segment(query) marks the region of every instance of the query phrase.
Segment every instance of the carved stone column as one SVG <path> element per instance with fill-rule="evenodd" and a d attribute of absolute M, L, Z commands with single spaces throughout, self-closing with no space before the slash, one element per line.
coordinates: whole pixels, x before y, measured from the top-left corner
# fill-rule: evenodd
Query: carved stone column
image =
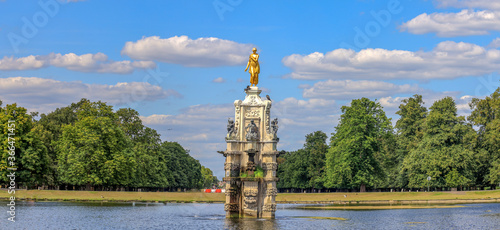
<path fill-rule="evenodd" d="M 225 209 L 227 217 L 235 217 L 274 218 L 276 209 L 276 203 L 275 198 L 277 193 L 276 184 L 277 179 L 276 174 L 277 165 L 276 160 L 277 152 L 276 147 L 279 140 L 277 136 L 278 126 L 278 119 L 270 119 L 272 102 L 268 99 L 263 100 L 260 96 L 261 91 L 256 87 L 248 87 L 245 91 L 246 95 L 244 101 L 238 100 L 234 101 L 235 111 L 235 119 L 228 119 L 228 133 L 226 136 L 227 149 L 221 153 L 226 157 L 225 165 L 226 197 Z"/>

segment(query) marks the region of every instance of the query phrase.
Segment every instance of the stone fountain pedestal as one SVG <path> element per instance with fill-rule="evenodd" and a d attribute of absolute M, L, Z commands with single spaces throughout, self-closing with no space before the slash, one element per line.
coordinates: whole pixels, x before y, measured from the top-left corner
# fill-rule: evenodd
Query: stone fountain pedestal
<path fill-rule="evenodd" d="M 270 113 L 272 102 L 268 99 L 263 100 L 260 96 L 261 91 L 256 87 L 248 87 L 245 91 L 246 95 L 244 101 L 238 100 L 234 101 L 235 111 L 235 116 L 233 121 L 230 117 L 228 121 L 228 132 L 226 137 L 227 149 L 221 153 L 226 157 L 225 165 L 226 199 L 225 205 L 226 217 L 275 218 L 276 204 L 275 198 L 277 194 L 276 183 L 278 179 L 276 176 L 277 164 L 276 160 L 278 153 L 276 147 L 279 140 L 277 136 L 278 126 L 278 119 L 271 120 Z"/>

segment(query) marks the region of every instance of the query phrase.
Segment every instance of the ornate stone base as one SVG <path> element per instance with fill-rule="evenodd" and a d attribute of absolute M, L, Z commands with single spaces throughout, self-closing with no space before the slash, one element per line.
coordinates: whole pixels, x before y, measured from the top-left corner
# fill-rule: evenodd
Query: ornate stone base
<path fill-rule="evenodd" d="M 279 140 L 277 137 L 278 125 L 277 119 L 272 120 L 270 118 L 272 102 L 268 96 L 267 100 L 260 97 L 261 90 L 256 87 L 250 87 L 245 90 L 246 96 L 244 101 L 238 100 L 234 101 L 235 111 L 235 118 L 228 120 L 226 140 L 227 146 L 226 151 L 219 151 L 226 159 L 224 167 L 225 171 L 224 181 L 226 181 L 226 206 L 225 204 L 226 217 L 271 218 L 275 218 L 276 204 L 275 198 L 277 193 L 276 184 L 277 179 L 276 176 L 277 165 L 276 160 L 278 153 L 276 147 Z"/>
<path fill-rule="evenodd" d="M 270 219 L 274 219 L 275 217 L 275 212 L 262 212 L 262 218 Z"/>

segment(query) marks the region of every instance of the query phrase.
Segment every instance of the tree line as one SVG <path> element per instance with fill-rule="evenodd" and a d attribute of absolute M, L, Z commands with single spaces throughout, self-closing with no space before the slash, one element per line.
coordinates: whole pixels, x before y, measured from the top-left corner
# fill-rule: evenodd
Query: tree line
<path fill-rule="evenodd" d="M 456 102 L 450 96 L 434 102 L 430 109 L 425 108 L 421 94 L 402 100 L 397 113 L 400 117 L 393 128 L 391 120 L 386 115 L 380 103 L 364 98 L 354 100 L 347 106 L 343 106 L 340 120 L 327 145 L 327 135 L 320 131 L 308 134 L 303 148 L 296 151 L 284 152 L 278 159 L 278 175 L 280 179 L 277 185 L 281 191 L 291 191 L 346 190 L 355 191 L 400 189 L 427 190 L 446 190 L 452 188 L 463 189 L 495 188 L 500 182 L 500 87 L 495 92 L 483 99 L 473 98 L 469 104 L 472 111 L 468 117 L 458 115 Z"/>
<path fill-rule="evenodd" d="M 32 112 L 28 114 L 26 109 L 13 104 L 3 106 L 0 100 L 0 139 L 2 143 L 0 165 L 0 184 L 8 185 L 9 180 L 7 167 L 16 167 L 16 183 L 22 187 L 31 188 L 45 187 L 51 189 L 121 190 L 132 191 L 136 190 L 175 191 L 179 189 L 188 189 L 208 187 L 217 182 L 210 169 L 203 167 L 198 161 L 189 155 L 189 151 L 176 142 L 161 141 L 160 136 L 157 131 L 143 125 L 138 112 L 129 108 L 122 108 L 116 111 L 104 102 L 93 102 L 83 99 L 78 102 L 46 114 L 41 114 L 37 121 L 38 112 Z M 8 134 L 11 130 L 16 140 L 10 143 L 15 146 L 14 166 L 9 165 L 9 151 Z M 8 124 L 15 123 L 14 128 Z"/>

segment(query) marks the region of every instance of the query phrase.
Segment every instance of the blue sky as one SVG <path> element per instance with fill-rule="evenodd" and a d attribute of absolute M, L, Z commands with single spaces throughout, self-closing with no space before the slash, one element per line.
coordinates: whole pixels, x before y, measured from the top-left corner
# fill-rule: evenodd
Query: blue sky
<path fill-rule="evenodd" d="M 461 116 L 470 113 L 467 104 L 473 97 L 483 97 L 492 93 L 499 86 L 500 49 L 500 3 L 488 0 L 428 0 L 282 1 L 217 0 L 211 1 L 76 1 L 54 0 L 24 1 L 0 0 L 0 99 L 6 104 L 15 102 L 31 111 L 47 113 L 83 98 L 106 101 L 117 108 L 130 107 L 139 111 L 144 124 L 159 131 L 163 140 L 180 142 L 204 165 L 212 169 L 220 179 L 223 174 L 223 157 L 215 152 L 225 149 L 224 139 L 227 117 L 235 116 L 232 101 L 244 98 L 243 88 L 249 85 L 249 74 L 243 71 L 252 48 L 257 46 L 260 57 L 261 72 L 258 86 L 273 99 L 272 116 L 280 118 L 280 149 L 294 150 L 302 147 L 305 135 L 317 130 L 332 133 L 340 115 L 340 107 L 357 98 L 364 97 L 378 100 L 394 122 L 398 119 L 396 112 L 401 100 L 414 94 L 422 94 L 427 106 L 445 96 L 452 96 L 456 101 Z"/>

